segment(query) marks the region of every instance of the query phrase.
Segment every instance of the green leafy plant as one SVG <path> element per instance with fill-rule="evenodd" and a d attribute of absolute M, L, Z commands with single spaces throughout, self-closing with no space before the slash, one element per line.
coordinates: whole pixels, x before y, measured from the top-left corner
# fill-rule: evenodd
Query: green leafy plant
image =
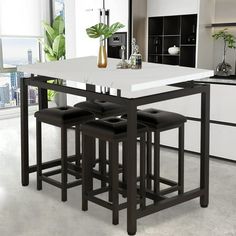
<path fill-rule="evenodd" d="M 52 26 L 46 22 L 43 22 L 42 24 L 44 28 L 46 36 L 46 38 L 45 42 L 42 40 L 40 40 L 41 44 L 43 45 L 46 58 L 47 61 L 54 61 L 62 59 L 66 58 L 65 57 L 65 34 L 64 36 L 65 29 L 65 25 L 63 17 L 59 16 L 57 16 L 54 20 Z"/>
<path fill-rule="evenodd" d="M 215 40 L 222 39 L 224 42 L 224 62 L 225 60 L 226 54 L 227 52 L 227 48 L 234 49 L 236 49 L 236 37 L 233 35 L 229 33 L 227 28 L 223 29 L 225 30 L 221 30 L 212 35 L 212 36 Z"/>
<path fill-rule="evenodd" d="M 86 29 L 87 35 L 91 38 L 100 38 L 101 41 L 106 39 L 110 37 L 120 29 L 125 27 L 124 25 L 118 22 L 117 22 L 108 27 L 108 25 L 101 23 L 97 24 L 91 27 Z"/>
<path fill-rule="evenodd" d="M 57 16 L 54 20 L 52 26 L 46 22 L 42 22 L 42 25 L 45 31 L 46 40 L 39 40 L 42 45 L 45 53 L 45 57 L 46 61 L 55 61 L 60 60 L 65 58 L 65 25 L 63 17 L 59 16 Z M 56 92 L 51 90 L 48 90 L 48 100 L 51 101 L 53 100 L 56 94 Z M 47 83 L 62 84 L 63 80 L 58 79 L 49 81 Z"/>

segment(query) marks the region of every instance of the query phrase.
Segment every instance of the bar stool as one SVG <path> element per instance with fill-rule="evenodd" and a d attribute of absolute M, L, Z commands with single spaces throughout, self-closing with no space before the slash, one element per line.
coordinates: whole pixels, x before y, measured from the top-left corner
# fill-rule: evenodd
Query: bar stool
<path fill-rule="evenodd" d="M 147 184 L 147 189 L 151 189 L 152 183 L 152 179 L 154 184 L 154 193 L 162 195 L 168 194 L 172 192 L 178 191 L 178 194 L 183 194 L 184 190 L 184 123 L 188 120 L 183 116 L 176 113 L 159 110 L 150 108 L 152 109 L 148 109 L 137 111 L 137 117 L 138 121 L 146 125 L 149 129 L 147 136 Z M 178 152 L 178 181 L 177 183 L 171 180 L 164 178 L 160 177 L 160 133 L 169 130 L 178 128 L 179 135 Z M 168 188 L 160 191 L 160 182 L 170 186 L 172 186 Z M 154 135 L 154 157 L 152 161 L 152 135 Z M 154 164 L 153 169 L 152 167 L 152 163 Z M 152 175 L 152 169 L 154 173 Z"/>
<path fill-rule="evenodd" d="M 123 143 L 123 161 L 128 161 L 128 157 L 126 153 L 127 148 L 127 120 L 115 117 L 107 118 L 88 122 L 81 125 L 83 149 L 82 160 L 82 211 L 88 211 L 88 200 L 113 211 L 113 224 L 118 224 L 119 220 L 119 210 L 126 208 L 127 203 L 119 204 L 119 193 L 123 193 L 123 191 L 119 191 L 119 187 L 125 183 L 119 181 L 119 143 Z M 98 138 L 104 141 L 109 141 L 109 159 L 110 163 L 109 168 L 109 177 L 106 178 L 106 182 L 110 183 L 108 187 L 104 187 L 94 190 L 93 187 L 93 157 L 90 146 L 92 138 Z M 147 127 L 145 125 L 138 123 L 137 126 L 137 134 L 140 139 L 140 181 L 139 192 L 140 200 L 139 198 L 140 207 L 144 207 L 145 203 L 145 135 L 147 131 Z M 103 200 L 95 196 L 104 192 L 108 192 L 108 201 Z M 128 167 L 123 162 L 122 165 Z M 122 170 L 126 172 L 128 170 Z"/>
<path fill-rule="evenodd" d="M 123 106 L 113 103 L 105 101 L 97 100 L 88 100 L 90 101 L 81 102 L 74 105 L 74 107 L 77 107 L 81 109 L 86 110 L 94 114 L 95 117 L 100 119 L 113 116 L 119 116 L 123 114 L 124 114 L 124 110 Z M 106 159 L 106 142 L 100 139 L 99 142 L 99 158 L 96 160 L 94 160 L 95 163 L 99 163 L 99 170 L 103 176 L 106 174 L 106 167 L 108 163 Z M 106 183 L 103 181 L 101 181 L 101 185 L 105 188 Z M 95 146 L 95 139 L 92 144 L 91 142 L 91 147 Z"/>
<path fill-rule="evenodd" d="M 122 114 L 124 114 L 124 110 L 123 106 L 114 103 L 98 100 L 95 100 L 91 101 L 87 101 L 78 103 L 73 106 L 76 107 L 92 112 L 95 116 L 96 117 L 102 119 L 100 118 L 104 118 L 112 116 L 118 116 Z"/>
<path fill-rule="evenodd" d="M 78 165 L 79 165 L 81 159 L 80 150 L 80 136 L 79 125 L 89 120 L 94 119 L 94 115 L 87 111 L 77 108 L 67 106 L 63 107 L 51 108 L 38 111 L 35 113 L 36 121 L 36 129 L 37 151 L 37 189 L 40 190 L 42 189 L 42 180 L 57 187 L 61 189 L 61 201 L 67 201 L 67 189 L 81 184 L 81 179 L 79 179 Z M 49 171 L 42 173 L 42 138 L 41 123 L 46 123 L 51 125 L 56 126 L 61 128 L 61 163 L 60 161 L 61 168 L 56 170 Z M 76 132 L 75 139 L 76 153 L 73 159 L 67 156 L 67 128 L 71 127 L 76 126 Z M 78 180 L 68 183 L 68 174 L 74 175 Z M 55 180 L 49 177 L 61 173 L 61 182 Z M 74 166 L 72 162 L 77 162 Z M 75 168 L 68 168 L 73 167 Z"/>

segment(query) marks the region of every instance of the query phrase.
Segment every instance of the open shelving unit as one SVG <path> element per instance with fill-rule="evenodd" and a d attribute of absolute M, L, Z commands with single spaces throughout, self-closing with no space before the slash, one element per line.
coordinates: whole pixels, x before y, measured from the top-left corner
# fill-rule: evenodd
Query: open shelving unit
<path fill-rule="evenodd" d="M 180 16 L 175 16 L 153 17 L 149 17 L 148 36 L 148 61 L 150 62 L 167 64 L 174 65 L 178 65 L 191 67 L 195 67 L 196 45 L 196 35 L 197 19 L 197 15 L 184 15 Z M 167 50 L 174 45 L 180 47 L 180 53 L 177 55 L 170 55 Z"/>

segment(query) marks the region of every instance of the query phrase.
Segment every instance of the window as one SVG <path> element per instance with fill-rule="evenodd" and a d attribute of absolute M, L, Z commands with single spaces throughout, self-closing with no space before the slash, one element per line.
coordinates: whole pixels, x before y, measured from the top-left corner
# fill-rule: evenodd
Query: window
<path fill-rule="evenodd" d="M 20 78 L 24 76 L 24 73 L 16 72 L 16 66 L 26 64 L 31 64 L 40 61 L 40 52 L 38 39 L 32 38 L 2 38 L 2 56 L 3 66 L 2 70 L 7 73 L 0 73 L 0 108 L 7 108 L 17 106 L 19 106 L 20 101 L 19 98 L 20 90 L 19 92 L 20 86 Z M 32 104 L 37 103 L 37 91 L 33 88 L 29 88 L 29 103 Z"/>
<path fill-rule="evenodd" d="M 55 8 L 54 6 L 55 10 L 55 16 L 56 16 L 60 15 L 64 17 L 64 8 L 65 10 L 64 4 L 64 0 L 55 0 L 55 5 L 54 3 Z"/>
<path fill-rule="evenodd" d="M 19 96 L 20 92 L 20 78 L 26 75 L 16 71 L 16 66 L 30 63 L 34 63 L 40 60 L 40 51 L 38 39 L 39 38 L 43 37 L 43 33 L 41 23 L 41 21 L 47 19 L 47 13 L 49 9 L 48 0 L 0 0 L 0 108 L 2 108 L 18 106 L 20 102 Z M 37 102 L 37 92 L 34 88 L 29 88 L 29 103 L 33 104 Z M 21 16 L 19 17 L 19 12 L 21 12 Z"/>
<path fill-rule="evenodd" d="M 24 64 L 30 64 L 35 63 L 40 60 L 39 59 L 39 43 L 37 39 L 31 38 L 26 39 L 18 38 L 3 38 L 2 41 L 2 50 L 4 66 L 6 68 L 10 66 L 11 67 Z"/>
<path fill-rule="evenodd" d="M 46 14 L 46 12 L 50 12 L 48 0 L 34 0 L 34 2 L 31 0 L 23 0 L 28 4 L 32 5 L 32 9 L 30 12 L 32 18 L 37 15 L 37 17 L 28 28 L 32 28 L 31 32 L 35 32 L 30 36 L 27 30 L 21 30 L 28 33 L 26 37 L 24 37 L 25 34 L 18 36 L 17 27 L 12 27 L 11 31 L 7 28 L 2 26 L 0 22 L 0 29 L 2 28 L 2 32 L 0 31 L 0 108 L 6 108 L 18 106 L 20 105 L 20 78 L 26 75 L 16 71 L 16 67 L 19 65 L 37 63 L 35 62 L 41 61 L 41 48 L 39 45 L 38 37 L 40 29 L 36 32 L 36 28 L 39 27 L 41 28 L 41 22 L 40 17 L 44 17 Z M 0 9 L 0 21 L 5 23 L 16 22 L 11 18 L 8 17 L 12 14 L 6 14 L 6 11 L 10 9 L 11 4 L 19 4 L 18 0 L 5 0 L 4 4 L 5 10 Z M 50 0 L 54 7 L 54 16 L 60 15 L 64 16 L 64 0 Z M 37 89 L 33 88 L 29 88 L 29 104 L 36 104 L 38 101 L 38 93 Z M 43 8 L 42 9 L 42 14 L 39 14 L 39 7 Z M 8 37 L 9 33 L 10 31 L 10 37 Z M 22 3 L 18 6 L 21 7 Z M 27 23 L 31 21 L 28 20 Z"/>

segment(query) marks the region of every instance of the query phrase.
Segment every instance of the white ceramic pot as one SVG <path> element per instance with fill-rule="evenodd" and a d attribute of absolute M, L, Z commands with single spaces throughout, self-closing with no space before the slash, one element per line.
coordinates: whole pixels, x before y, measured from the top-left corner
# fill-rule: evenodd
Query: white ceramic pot
<path fill-rule="evenodd" d="M 172 55 L 176 55 L 179 54 L 180 50 L 180 48 L 175 46 L 174 44 L 174 46 L 169 48 L 168 51 L 168 53 Z"/>

